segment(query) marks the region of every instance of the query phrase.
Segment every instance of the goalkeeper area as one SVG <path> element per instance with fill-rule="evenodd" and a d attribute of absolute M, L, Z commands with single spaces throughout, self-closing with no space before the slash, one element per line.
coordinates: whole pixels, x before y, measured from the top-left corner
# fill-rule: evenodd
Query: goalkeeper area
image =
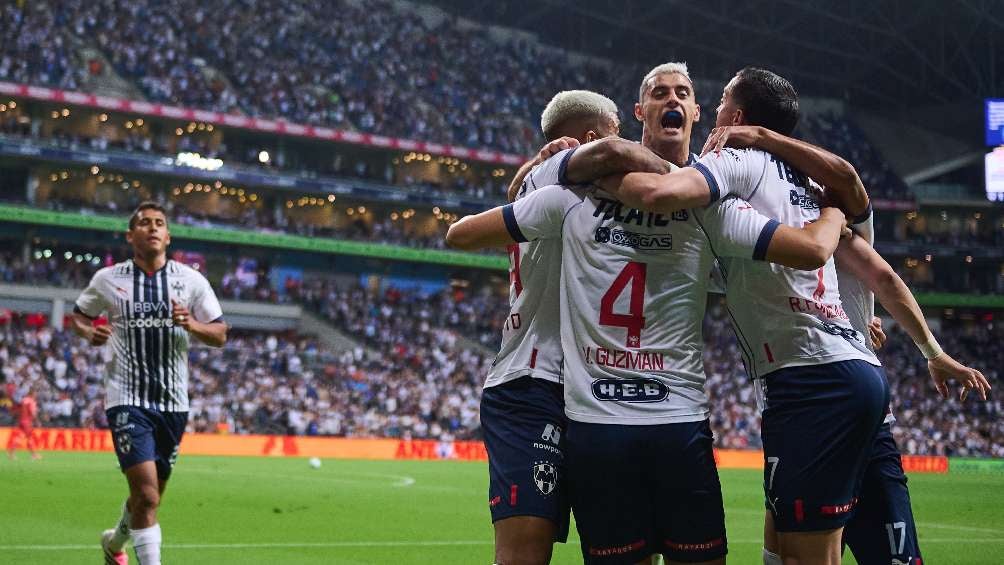
<path fill-rule="evenodd" d="M 165 534 L 164 562 L 193 565 L 226 563 L 255 564 L 490 564 L 493 557 L 493 535 L 487 507 L 487 471 L 485 463 L 446 461 L 376 461 L 325 459 L 319 469 L 310 467 L 306 458 L 216 457 L 183 455 L 172 477 L 159 518 Z M 0 459 L 0 485 L 5 511 L 0 514 L 0 563 L 37 564 L 93 564 L 102 560 L 98 541 L 102 528 L 118 511 L 123 490 L 115 459 L 110 454 L 46 452 L 42 461 Z M 960 564 L 999 562 L 1004 546 L 1004 472 L 981 471 L 910 475 L 910 488 L 925 562 Z M 758 470 L 720 470 L 726 507 L 730 563 L 759 563 L 763 517 L 762 475 Z M 582 563 L 574 527 L 568 543 L 555 545 L 554 565 Z M 843 562 L 855 563 L 848 554 Z"/>

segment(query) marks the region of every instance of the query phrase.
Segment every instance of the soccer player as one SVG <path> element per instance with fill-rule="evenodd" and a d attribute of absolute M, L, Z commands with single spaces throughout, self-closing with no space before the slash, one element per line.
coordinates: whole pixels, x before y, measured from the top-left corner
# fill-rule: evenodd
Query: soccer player
<path fill-rule="evenodd" d="M 872 248 L 873 234 L 871 213 L 854 226 L 858 235 L 842 242 L 835 255 L 840 297 L 851 326 L 862 335 L 871 335 L 865 342 L 874 352 L 885 340 L 880 318 L 874 317 L 874 298 L 877 293 L 882 305 L 909 334 L 928 361 L 928 367 L 937 391 L 946 399 L 948 395 L 946 381 L 955 380 L 963 384 L 959 398 L 964 398 L 970 389 L 978 390 L 984 399 L 990 387 L 982 373 L 959 363 L 940 349 L 911 292 L 892 267 Z M 906 479 L 899 450 L 892 435 L 891 426 L 895 419 L 890 408 L 871 450 L 862 482 L 860 500 L 843 532 L 843 541 L 861 564 L 898 562 L 915 564 L 922 562 Z M 704 153 L 713 150 L 719 151 L 726 146 L 741 148 L 758 146 L 772 132 L 756 126 L 729 125 L 715 128 L 705 145 Z M 764 565 L 780 565 L 777 536 L 769 511 L 766 516 Z"/>
<path fill-rule="evenodd" d="M 704 216 L 705 230 L 716 252 L 726 283 L 727 298 L 747 370 L 762 388 L 766 494 L 784 563 L 839 563 L 841 533 L 857 500 L 861 478 L 888 404 L 888 387 L 878 362 L 858 331 L 851 327 L 836 290 L 836 273 L 831 260 L 812 274 L 762 264 L 717 237 L 731 209 L 760 212 L 792 227 L 816 220 L 823 194 L 804 174 L 776 156 L 753 150 L 727 150 L 704 158 L 695 165 L 713 191 L 739 194 L 748 201 L 728 199 Z M 750 122 L 787 136 L 798 120 L 797 96 L 788 81 L 764 69 L 742 69 L 725 89 L 718 115 L 718 126 Z M 659 211 L 671 208 L 678 188 L 671 174 L 656 182 L 632 186 L 627 178 L 619 193 L 628 202 L 645 198 L 649 209 Z"/>
<path fill-rule="evenodd" d="M 29 388 L 19 404 L 16 405 L 18 426 L 12 431 L 8 441 L 7 449 L 9 458 L 12 460 L 16 459 L 15 452 L 17 444 L 18 435 L 25 437 L 25 446 L 29 451 L 33 460 L 41 459 L 41 455 L 35 450 L 35 441 L 33 435 L 33 427 L 38 415 L 38 408 L 33 389 Z"/>
<path fill-rule="evenodd" d="M 595 187 L 577 188 L 547 187 L 511 204 L 462 220 L 450 228 L 449 243 L 464 248 L 477 248 L 535 239 L 562 239 L 561 318 L 566 410 L 570 425 L 565 437 L 572 498 L 586 563 L 645 563 L 652 554 L 665 554 L 671 562 L 723 563 L 726 547 L 721 492 L 713 457 L 701 358 L 701 330 L 711 263 L 700 228 L 686 210 L 670 215 L 650 214 L 624 206 Z M 781 227 L 762 253 L 767 258 L 782 257 L 808 263 L 819 248 L 835 248 L 843 222 L 843 213 L 829 209 L 822 220 L 804 229 Z M 761 234 L 742 230 L 733 234 L 752 256 Z M 706 187 L 705 202 L 711 197 Z"/>
<path fill-rule="evenodd" d="M 510 311 L 503 327 L 502 346 L 486 378 L 480 409 L 482 427 L 489 458 L 489 504 L 495 531 L 495 562 L 500 565 L 547 564 L 550 560 L 554 540 L 567 540 L 568 512 L 562 439 L 566 429 L 560 362 L 558 287 L 561 270 L 561 242 L 544 240 L 509 244 L 510 268 Z M 575 182 L 632 170 L 666 172 L 667 164 L 642 146 L 615 137 L 620 127 L 616 105 L 606 97 L 586 90 L 558 92 L 545 108 L 540 121 L 543 134 L 549 142 L 543 152 L 561 152 L 556 159 L 531 161 L 513 182 L 510 200 L 523 198 L 538 188 L 562 182 Z M 454 245 L 463 245 L 452 231 L 447 241 Z"/>
<path fill-rule="evenodd" d="M 165 256 L 171 238 L 164 208 L 153 202 L 141 203 L 129 219 L 126 239 L 133 248 L 134 258 L 99 270 L 76 301 L 73 317 L 73 329 L 93 346 L 102 346 L 110 340 L 115 354 L 105 381 L 105 407 L 118 460 L 130 490 L 116 528 L 103 532 L 101 544 L 106 564 L 124 564 L 129 561 L 123 547 L 131 538 L 139 565 L 160 565 L 161 529 L 157 521 L 157 510 L 176 459 L 187 421 L 188 399 L 188 351 L 191 338 L 217 348 L 225 343 L 228 329 L 222 318 L 222 309 L 208 281 L 198 272 Z M 105 313 L 110 324 L 95 326 L 92 322 Z"/>

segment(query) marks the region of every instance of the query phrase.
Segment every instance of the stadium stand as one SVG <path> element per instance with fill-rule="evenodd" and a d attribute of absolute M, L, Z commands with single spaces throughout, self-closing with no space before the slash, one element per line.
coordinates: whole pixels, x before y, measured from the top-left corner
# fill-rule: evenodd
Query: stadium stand
<path fill-rule="evenodd" d="M 223 349 L 196 348 L 191 352 L 192 430 L 214 432 L 462 439 L 479 437 L 478 410 L 481 382 L 491 357 L 456 345 L 457 331 L 480 329 L 472 315 L 471 302 L 438 297 L 418 301 L 413 294 L 391 290 L 377 296 L 357 290 L 336 301 L 341 312 L 356 310 L 358 315 L 342 314 L 346 328 L 365 334 L 375 351 L 358 350 L 335 354 L 311 337 L 289 332 L 238 332 Z M 109 361 L 108 349 L 90 349 L 68 331 L 47 327 L 44 316 L 5 314 L 0 321 L 0 366 L 9 396 L 17 398 L 30 386 L 38 387 L 43 425 L 106 427 L 101 405 L 103 365 Z M 956 399 L 941 401 L 931 387 L 924 362 L 906 335 L 895 328 L 880 355 L 890 378 L 897 421 L 894 432 L 906 453 L 1004 457 L 1002 406 L 1000 400 L 961 403 Z M 717 446 L 731 448 L 759 448 L 759 423 L 752 388 L 742 373 L 738 350 L 724 307 L 713 298 L 705 325 L 705 356 Z M 940 333 L 945 349 L 957 354 L 959 360 L 982 368 L 993 384 L 999 381 L 1001 329 L 989 321 L 965 323 L 945 319 Z M 406 310 L 429 319 L 418 322 L 400 322 Z M 0 422 L 7 422 L 10 414 L 0 413 Z"/>
<path fill-rule="evenodd" d="M 300 0 L 279 6 L 265 2 L 232 0 L 210 14 L 202 4 L 188 0 L 122 2 L 114 0 L 87 2 L 76 0 L 62 3 L 36 2 L 4 8 L 4 58 L 0 60 L 0 80 L 70 88 L 78 83 L 71 77 L 87 72 L 87 61 L 78 60 L 70 46 L 92 44 L 100 49 L 120 74 L 136 82 L 149 100 L 202 109 L 288 119 L 294 122 L 529 155 L 541 144 L 536 116 L 556 90 L 576 88 L 604 89 L 620 103 L 624 136 L 637 140 L 641 128 L 631 116 L 638 80 L 648 69 L 637 65 L 574 62 L 566 53 L 527 42 L 498 40 L 476 28 L 457 26 L 447 20 L 433 26 L 411 11 L 382 2 Z M 806 115 L 800 133 L 846 157 L 860 169 L 873 194 L 890 199 L 909 198 L 908 190 L 852 121 L 843 117 Z M 698 151 L 711 126 L 721 84 L 702 84 L 699 96 L 706 113 L 693 138 Z M 147 137 L 128 144 L 149 151 L 155 143 Z M 227 156 L 255 163 L 256 152 Z M 28 29 L 40 41 L 28 44 L 21 32 Z M 27 45 L 42 46 L 28 54 Z M 372 55 L 379 49 L 378 65 Z M 207 154 L 220 152 L 206 146 Z"/>

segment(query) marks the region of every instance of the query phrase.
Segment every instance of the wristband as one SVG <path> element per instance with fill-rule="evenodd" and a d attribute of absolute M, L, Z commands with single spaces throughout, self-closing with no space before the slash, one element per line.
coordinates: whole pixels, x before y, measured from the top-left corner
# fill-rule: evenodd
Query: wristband
<path fill-rule="evenodd" d="M 932 336 L 925 344 L 917 343 L 917 345 L 926 360 L 933 360 L 943 354 L 943 350 L 937 340 Z"/>

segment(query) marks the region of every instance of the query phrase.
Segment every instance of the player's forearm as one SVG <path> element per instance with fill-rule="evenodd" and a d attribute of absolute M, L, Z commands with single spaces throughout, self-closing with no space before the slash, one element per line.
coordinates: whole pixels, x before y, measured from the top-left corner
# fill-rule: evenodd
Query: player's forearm
<path fill-rule="evenodd" d="M 604 183 L 603 187 L 620 201 L 628 206 L 662 214 L 670 214 L 679 210 L 707 205 L 710 200 L 710 193 L 703 176 L 696 169 L 686 168 L 666 174 L 647 173 L 643 172 L 629 173 L 623 176 L 619 183 Z"/>
<path fill-rule="evenodd" d="M 846 268 L 850 273 L 863 282 L 872 291 L 879 302 L 911 337 L 915 343 L 922 344 L 930 340 L 932 333 L 915 298 L 905 283 L 888 263 L 869 245 L 861 238 L 856 236 L 842 243 L 837 250 L 837 258 L 842 268 Z"/>
<path fill-rule="evenodd" d="M 509 232 L 503 216 L 502 206 L 479 214 L 467 216 L 452 224 L 448 230 L 445 240 L 447 246 L 456 249 L 468 251 L 505 246 L 515 241 Z"/>
<path fill-rule="evenodd" d="M 93 321 L 78 313 L 74 313 L 72 316 L 72 322 L 71 327 L 75 334 L 82 338 L 89 340 L 92 338 L 94 332 Z"/>
<path fill-rule="evenodd" d="M 853 166 L 844 159 L 828 151 L 803 141 L 788 137 L 764 128 L 758 147 L 782 159 L 817 182 L 821 184 L 834 194 L 844 211 L 853 217 L 861 216 L 867 209 L 869 199 L 862 181 Z"/>
<path fill-rule="evenodd" d="M 215 322 L 206 324 L 191 320 L 189 328 L 190 334 L 203 343 L 211 347 L 222 347 L 225 343 L 227 338 L 228 326 L 222 322 Z"/>
<path fill-rule="evenodd" d="M 767 261 L 795 269 L 804 270 L 815 270 L 823 267 L 833 254 L 838 245 L 842 228 L 844 224 L 842 212 L 832 208 L 825 208 L 819 220 L 801 228 L 782 225 L 778 227 L 770 241 L 765 257 Z"/>
<path fill-rule="evenodd" d="M 616 137 L 609 137 L 580 146 L 569 160 L 564 176 L 569 182 L 576 183 L 588 182 L 614 174 L 633 172 L 666 173 L 670 170 L 669 165 L 654 153 L 640 144 Z"/>

